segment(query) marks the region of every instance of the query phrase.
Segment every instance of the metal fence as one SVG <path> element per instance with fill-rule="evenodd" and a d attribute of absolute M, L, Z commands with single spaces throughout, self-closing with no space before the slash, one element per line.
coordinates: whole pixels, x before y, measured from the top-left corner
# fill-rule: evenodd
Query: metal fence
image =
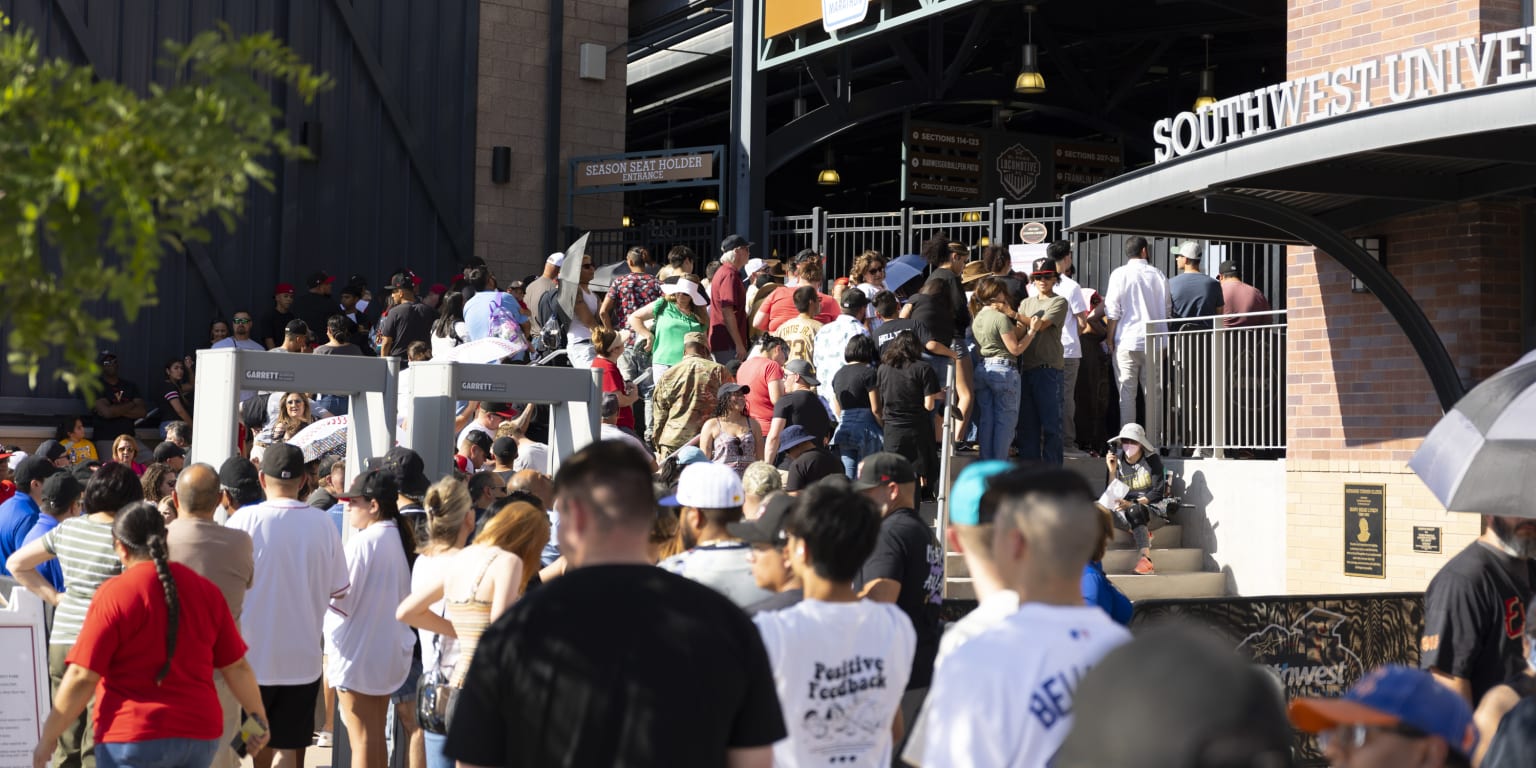
<path fill-rule="evenodd" d="M 1286 311 L 1273 311 L 1233 315 L 1148 322 L 1148 365 L 1152 370 L 1159 395 L 1145 405 L 1157 409 L 1158 418 L 1149 419 L 1149 438 L 1172 452 L 1188 448 L 1221 459 L 1230 451 L 1273 451 L 1285 449 Z M 1222 321 L 1237 318 L 1246 325 L 1227 328 Z"/>
<path fill-rule="evenodd" d="M 974 246 L 997 244 L 1006 246 L 1020 243 L 1020 227 L 1027 222 L 1036 222 L 1046 227 L 1045 241 L 1065 239 L 1073 243 L 1077 281 L 1086 287 L 1104 290 L 1111 272 L 1125 262 L 1125 244 L 1130 235 L 1081 231 L 1063 233 L 1061 204 L 1007 205 L 1000 199 L 988 205 L 941 209 L 906 208 L 893 212 L 838 214 L 815 208 L 808 214 L 785 216 L 767 215 L 767 245 L 759 253 L 787 259 L 806 247 L 820 251 L 826 258 L 828 277 L 846 276 L 855 258 L 865 250 L 875 250 L 889 257 L 917 252 L 924 240 L 942 233 L 950 239 Z M 1200 240 L 1206 256 L 1203 265 L 1213 277 L 1222 260 L 1236 260 L 1244 280 L 1266 294 L 1274 308 L 1284 309 L 1286 292 L 1284 247 L 1277 244 Z M 1174 254 L 1184 238 L 1148 238 L 1148 260 L 1166 274 L 1174 273 Z"/>
<path fill-rule="evenodd" d="M 684 245 L 695 252 L 695 270 L 703 270 L 708 262 L 719 257 L 719 245 L 724 236 L 722 219 L 714 218 L 704 221 L 651 220 L 640 226 L 612 229 L 591 229 L 586 252 L 597 266 L 615 263 L 622 260 L 629 249 L 636 246 L 645 247 L 659 263 L 664 264 L 667 252 L 674 246 Z M 573 240 L 582 232 L 567 230 L 567 242 Z"/>

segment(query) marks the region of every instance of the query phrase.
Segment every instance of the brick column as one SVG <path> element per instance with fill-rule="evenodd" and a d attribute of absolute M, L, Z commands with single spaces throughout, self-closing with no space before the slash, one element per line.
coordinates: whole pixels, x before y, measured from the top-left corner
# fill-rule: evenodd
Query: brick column
<path fill-rule="evenodd" d="M 1288 589 L 1296 593 L 1422 590 L 1441 564 L 1477 536 L 1480 522 L 1477 516 L 1446 512 L 1405 464 L 1442 413 L 1424 369 L 1405 336 L 1374 295 L 1351 293 L 1349 273 L 1330 256 L 1310 247 L 1292 247 L 1288 254 L 1289 309 L 1287 405 Z M 1449 205 L 1379 223 L 1351 235 L 1384 237 L 1386 266 L 1424 310 L 1451 355 L 1464 382 L 1474 384 L 1514 361 L 1520 352 L 1520 202 L 1492 201 Z M 1520 0 L 1416 0 L 1396 2 L 1322 0 L 1290 3 L 1288 10 L 1288 78 L 1302 77 L 1398 51 L 1520 26 Z M 1343 485 L 1347 482 L 1384 483 L 1386 487 L 1386 580 L 1344 576 L 1342 567 Z M 1413 553 L 1411 535 L 1414 524 L 1444 528 L 1442 555 Z"/>
<path fill-rule="evenodd" d="M 625 151 L 626 93 L 626 61 L 624 44 L 628 36 L 628 0 L 564 0 L 560 124 L 560 196 L 556 210 L 545 210 L 546 77 L 548 72 L 549 0 L 480 0 L 479 60 L 475 168 L 475 254 L 487 260 L 504 281 L 540 271 L 545 254 L 539 245 L 544 222 L 551 216 L 563 227 L 565 220 L 567 160 L 573 156 L 618 153 Z M 577 198 L 576 223 L 577 228 L 617 228 L 622 211 L 622 195 Z M 579 78 L 581 43 L 597 43 L 608 48 L 606 79 L 599 82 Z M 493 146 L 511 147 L 511 180 L 505 184 L 491 182 L 491 155 Z"/>

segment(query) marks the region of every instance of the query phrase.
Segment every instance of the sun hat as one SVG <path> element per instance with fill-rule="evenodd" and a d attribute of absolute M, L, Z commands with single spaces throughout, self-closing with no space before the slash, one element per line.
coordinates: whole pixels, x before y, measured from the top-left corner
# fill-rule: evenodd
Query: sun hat
<path fill-rule="evenodd" d="M 709 302 L 702 292 L 697 282 L 679 276 L 670 278 L 662 285 L 663 294 L 687 294 L 696 306 L 707 306 Z"/>
<path fill-rule="evenodd" d="M 1156 450 L 1148 439 L 1144 428 L 1140 425 L 1133 422 L 1123 426 L 1119 434 L 1109 440 L 1108 444 L 1112 447 L 1118 447 L 1123 440 L 1133 440 L 1142 446 L 1144 453 L 1152 453 Z"/>

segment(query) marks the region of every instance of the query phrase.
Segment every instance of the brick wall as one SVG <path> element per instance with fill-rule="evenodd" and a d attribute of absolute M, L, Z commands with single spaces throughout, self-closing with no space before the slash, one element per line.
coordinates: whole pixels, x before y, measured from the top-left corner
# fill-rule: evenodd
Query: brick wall
<path fill-rule="evenodd" d="M 567 159 L 575 156 L 619 153 L 625 151 L 626 73 L 623 45 L 628 36 L 628 0 L 568 0 L 564 1 L 560 151 L 561 190 L 557 211 L 544 210 L 545 164 L 545 98 L 549 28 L 549 0 L 481 0 L 480 15 L 476 167 L 475 254 L 487 260 L 504 280 L 540 271 L 545 254 L 540 247 L 545 217 L 553 217 L 562 228 L 566 220 Z M 622 195 L 577 197 L 575 225 L 579 228 L 614 227 L 622 214 Z M 580 43 L 598 43 L 608 48 L 607 79 L 600 82 L 579 79 Z M 492 184 L 490 163 L 493 146 L 508 146 L 512 148 L 511 180 L 504 184 Z"/>
<path fill-rule="evenodd" d="M 1442 412 L 1424 369 L 1404 334 L 1374 295 L 1350 293 L 1350 274 L 1328 255 L 1307 246 L 1289 249 L 1287 536 L 1287 587 L 1296 593 L 1422 590 L 1442 563 L 1478 536 L 1479 517 L 1447 512 L 1405 464 Z M 1516 359 L 1520 352 L 1520 204 L 1508 200 L 1450 205 L 1374 225 L 1352 235 L 1384 237 L 1387 268 L 1408 290 L 1436 329 L 1465 384 L 1474 384 Z M 1520 23 L 1520 0 L 1414 0 L 1402 2 L 1308 0 L 1288 4 L 1287 77 L 1301 77 L 1402 50 L 1517 27 Z M 1386 580 L 1343 575 L 1343 485 L 1362 482 L 1386 484 Z M 1442 527 L 1442 555 L 1413 553 L 1411 535 L 1414 524 Z"/>

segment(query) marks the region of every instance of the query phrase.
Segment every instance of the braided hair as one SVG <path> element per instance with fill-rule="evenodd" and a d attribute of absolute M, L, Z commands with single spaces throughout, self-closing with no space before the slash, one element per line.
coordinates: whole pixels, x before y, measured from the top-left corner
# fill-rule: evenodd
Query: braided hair
<path fill-rule="evenodd" d="M 165 522 L 158 508 L 153 504 L 146 502 L 133 502 L 118 512 L 113 525 L 113 537 L 135 558 L 152 560 L 162 587 L 167 607 L 166 646 L 166 660 L 156 676 L 157 686 L 168 675 L 177 644 L 180 604 L 176 586 L 169 567 Z"/>

